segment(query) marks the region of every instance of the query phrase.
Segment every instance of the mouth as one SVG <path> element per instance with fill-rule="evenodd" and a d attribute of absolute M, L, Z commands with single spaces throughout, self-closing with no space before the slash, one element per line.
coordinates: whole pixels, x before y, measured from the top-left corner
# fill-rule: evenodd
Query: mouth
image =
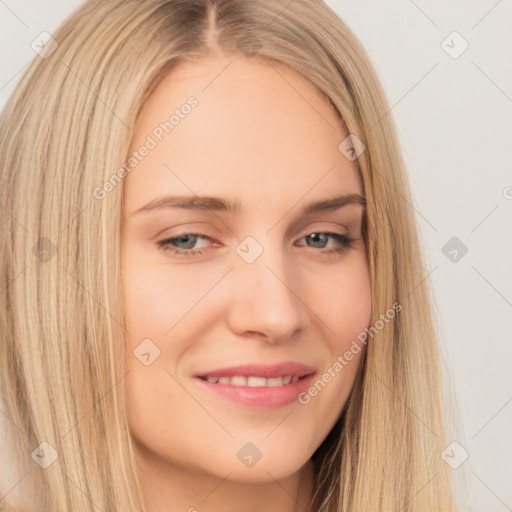
<path fill-rule="evenodd" d="M 300 380 L 305 378 L 309 375 L 300 376 L 296 375 L 287 375 L 283 377 L 274 377 L 268 378 L 256 376 L 249 376 L 238 375 L 231 377 L 227 376 L 215 377 L 197 377 L 211 384 L 221 384 L 235 386 L 243 386 L 256 388 L 257 387 L 278 387 L 296 383 Z"/>
<path fill-rule="evenodd" d="M 259 365 L 252 364 L 215 370 L 206 373 L 194 375 L 194 381 L 198 383 L 202 390 L 208 392 L 210 396 L 228 400 L 243 406 L 264 409 L 273 409 L 286 406 L 297 400 L 300 394 L 310 386 L 316 372 L 313 367 L 296 363 L 289 362 L 271 366 Z"/>

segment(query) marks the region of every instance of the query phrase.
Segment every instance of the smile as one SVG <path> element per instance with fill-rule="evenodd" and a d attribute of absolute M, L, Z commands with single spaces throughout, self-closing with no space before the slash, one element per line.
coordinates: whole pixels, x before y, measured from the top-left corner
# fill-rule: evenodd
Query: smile
<path fill-rule="evenodd" d="M 227 376 L 220 377 L 210 376 L 196 377 L 192 380 L 199 385 L 201 390 L 213 398 L 236 403 L 241 406 L 262 409 L 275 409 L 287 406 L 298 401 L 298 397 L 310 386 L 315 374 L 309 374 L 300 377 L 288 375 L 282 377 L 241 376 L 235 375 L 231 377 Z"/>
<path fill-rule="evenodd" d="M 297 382 L 300 378 L 297 376 L 288 375 L 283 377 L 279 377 L 267 378 L 255 376 L 235 376 L 231 377 L 227 376 L 217 377 L 207 377 L 202 379 L 213 384 L 224 384 L 234 386 L 263 387 L 277 387 L 286 385 Z"/>

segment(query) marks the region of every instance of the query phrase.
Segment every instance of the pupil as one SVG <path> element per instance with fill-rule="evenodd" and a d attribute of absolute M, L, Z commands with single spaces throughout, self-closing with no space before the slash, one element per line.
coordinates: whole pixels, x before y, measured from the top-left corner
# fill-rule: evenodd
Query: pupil
<path fill-rule="evenodd" d="M 187 246 L 183 248 L 185 248 L 189 249 L 193 248 L 195 241 L 194 235 L 182 235 L 178 240 L 179 241 L 183 241 L 186 245 Z M 188 241 L 188 246 L 187 244 Z"/>
<path fill-rule="evenodd" d="M 310 236 L 313 241 L 314 242 L 318 242 L 318 237 L 323 238 L 323 242 L 326 242 L 326 235 L 323 233 L 314 233 L 310 235 Z M 322 248 L 325 247 L 325 243 L 322 243 L 321 241 L 321 246 Z"/>

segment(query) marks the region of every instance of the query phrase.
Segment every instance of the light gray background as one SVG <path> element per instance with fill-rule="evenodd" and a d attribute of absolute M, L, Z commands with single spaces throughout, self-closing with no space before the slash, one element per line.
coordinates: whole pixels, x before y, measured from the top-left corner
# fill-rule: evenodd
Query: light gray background
<path fill-rule="evenodd" d="M 475 512 L 499 512 L 512 510 L 512 389 L 511 376 L 512 244 L 511 229 L 512 209 L 512 3 L 507 0 L 428 1 L 424 0 L 358 1 L 326 0 L 358 36 L 367 50 L 385 88 L 397 124 L 408 169 L 433 298 L 447 374 L 454 385 L 464 431 L 452 436 L 470 456 L 454 473 L 464 473 L 471 479 L 470 505 Z M 68 14 L 82 2 L 77 0 L 53 0 L 51 4 L 34 0 L 0 0 L 0 109 L 4 105 L 29 62 L 36 56 L 29 44 L 43 31 L 53 33 Z M 448 56 L 441 43 L 456 30 L 470 45 L 457 59 Z M 457 237 L 469 250 L 454 263 L 441 250 L 452 237 Z M 461 44 L 451 36 L 445 44 L 457 50 Z"/>

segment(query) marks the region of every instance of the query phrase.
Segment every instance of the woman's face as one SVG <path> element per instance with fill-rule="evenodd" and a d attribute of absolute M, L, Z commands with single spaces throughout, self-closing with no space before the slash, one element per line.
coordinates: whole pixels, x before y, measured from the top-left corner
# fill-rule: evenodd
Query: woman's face
<path fill-rule="evenodd" d="M 355 165 L 337 148 L 347 135 L 329 102 L 302 76 L 283 67 L 272 67 L 255 58 L 233 57 L 179 65 L 158 85 L 143 108 L 130 149 L 132 169 L 125 178 L 122 269 L 126 314 L 128 375 L 126 381 L 128 421 L 141 462 L 158 472 L 178 468 L 238 481 L 261 482 L 287 477 L 304 466 L 335 424 L 350 393 L 363 351 L 356 353 L 347 365 L 335 365 L 369 323 L 371 310 L 369 273 L 362 232 L 363 207 L 356 203 L 326 209 L 307 207 L 342 196 L 363 194 Z M 168 195 L 196 199 L 181 206 L 160 200 Z M 260 367 L 229 371 L 225 368 L 248 364 Z M 220 376 L 224 379 L 210 383 L 197 376 Z M 300 376 L 313 370 L 314 374 L 293 382 Z M 355 240 L 345 247 L 345 236 Z M 317 392 L 308 393 L 317 381 Z"/>

